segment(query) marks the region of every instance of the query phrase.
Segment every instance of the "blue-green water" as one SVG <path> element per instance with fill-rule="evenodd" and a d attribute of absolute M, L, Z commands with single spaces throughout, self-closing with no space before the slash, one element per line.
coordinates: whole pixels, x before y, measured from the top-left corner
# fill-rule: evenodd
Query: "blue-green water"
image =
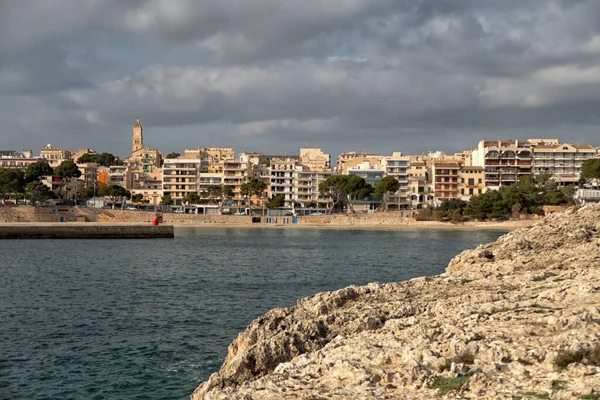
<path fill-rule="evenodd" d="M 197 385 L 218 369 L 226 354 L 228 344 L 255 318 L 273 307 L 292 306 L 298 298 L 355 284 L 398 281 L 442 272 L 450 259 L 461 251 L 497 239 L 499 232 L 355 230 L 268 229 L 203 228 L 178 230 L 176 239 L 154 240 L 42 240 L 0 241 L 0 399 L 186 399 Z"/>

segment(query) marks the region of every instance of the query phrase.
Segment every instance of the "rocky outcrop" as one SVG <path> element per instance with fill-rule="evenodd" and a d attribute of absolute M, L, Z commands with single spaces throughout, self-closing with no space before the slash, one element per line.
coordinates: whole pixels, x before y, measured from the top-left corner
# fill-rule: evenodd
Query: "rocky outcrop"
<path fill-rule="evenodd" d="M 194 392 L 192 400 L 241 399 L 418 399 L 440 397 L 489 399 L 542 398 L 568 399 L 575 398 L 598 399 L 600 391 L 600 205 L 590 205 L 554 214 L 531 227 L 511 232 L 497 241 L 460 254 L 452 260 L 444 274 L 397 283 L 350 287 L 300 300 L 295 307 L 272 310 L 256 320 L 231 344 L 224 365 Z"/>

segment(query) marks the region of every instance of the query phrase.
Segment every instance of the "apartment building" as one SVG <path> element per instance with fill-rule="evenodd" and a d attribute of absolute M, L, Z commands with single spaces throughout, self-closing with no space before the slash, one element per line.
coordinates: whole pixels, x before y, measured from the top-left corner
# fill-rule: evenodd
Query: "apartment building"
<path fill-rule="evenodd" d="M 54 148 L 48 143 L 40 152 L 40 158 L 45 159 L 52 168 L 58 167 L 63 161 L 71 159 L 72 155 L 70 151 L 64 149 Z"/>
<path fill-rule="evenodd" d="M 355 165 L 351 168 L 348 168 L 346 171 L 348 175 L 355 175 L 365 179 L 365 181 L 373 187 L 377 186 L 377 185 L 385 175 L 385 171 L 382 166 L 380 162 L 374 164 L 368 161 L 363 161 L 362 163 Z"/>
<path fill-rule="evenodd" d="M 393 176 L 399 183 L 399 190 L 395 193 L 389 194 L 387 198 L 388 210 L 397 210 L 409 208 L 410 204 L 409 171 L 410 159 L 411 158 L 403 156 L 401 152 L 395 152 L 390 156 L 384 157 L 382 161 L 382 168 L 384 171 L 385 176 Z"/>
<path fill-rule="evenodd" d="M 0 168 L 19 169 L 25 170 L 27 166 L 40 160 L 39 158 L 33 156 L 33 152 L 30 150 L 15 151 L 11 150 L 0 150 Z"/>
<path fill-rule="evenodd" d="M 182 198 L 189 194 L 198 192 L 198 181 L 201 164 L 201 160 L 197 159 L 188 159 L 179 158 L 175 159 L 165 159 L 163 166 L 162 187 L 164 195 L 170 196 L 176 203 L 180 204 Z"/>
<path fill-rule="evenodd" d="M 196 159 L 201 160 L 201 172 L 206 173 L 223 173 L 223 163 L 226 161 L 235 161 L 235 152 L 233 148 L 211 147 L 200 147 L 196 149 L 185 149 L 184 152 L 183 158 L 188 159 Z"/>
<path fill-rule="evenodd" d="M 76 164 L 82 175 L 77 179 L 82 183 L 83 187 L 94 187 L 97 183 L 98 172 L 99 164 L 95 163 L 78 163 Z"/>
<path fill-rule="evenodd" d="M 158 205 L 160 204 L 164 193 L 163 188 L 162 177 L 162 173 L 156 172 L 151 174 L 147 176 L 144 182 L 138 187 L 131 190 L 131 195 L 137 195 L 141 193 L 143 201 L 148 201 L 148 204 Z"/>
<path fill-rule="evenodd" d="M 481 140 L 478 145 L 477 149 L 472 151 L 472 155 L 473 165 L 483 167 L 485 171 L 485 186 L 489 189 L 496 189 L 517 182 L 522 176 L 531 175 L 533 162 L 533 152 L 534 144 L 528 141 L 517 140 L 511 141 L 505 141 L 499 140 L 495 141 Z"/>
<path fill-rule="evenodd" d="M 307 167 L 310 171 L 331 171 L 331 163 L 330 165 L 331 158 L 330 154 L 326 154 L 319 148 L 300 148 L 300 154 L 299 161 L 302 165 Z"/>
<path fill-rule="evenodd" d="M 455 199 L 459 199 L 459 174 L 461 166 L 461 162 L 457 160 L 442 160 L 440 161 L 433 161 L 431 166 L 432 176 L 432 180 L 434 187 L 435 203 L 438 205 L 445 200 Z"/>
<path fill-rule="evenodd" d="M 560 185 L 576 184 L 580 178 L 581 166 L 585 161 L 596 157 L 596 151 L 594 147 L 590 145 L 570 144 L 562 144 L 557 141 L 553 143 L 541 142 L 537 139 L 530 139 L 538 141 L 533 149 L 533 167 L 532 171 L 534 175 L 546 174 L 550 174 L 556 182 Z"/>
<path fill-rule="evenodd" d="M 293 191 L 293 198 L 304 207 L 310 207 L 325 208 L 333 199 L 329 196 L 322 196 L 319 192 L 319 185 L 333 175 L 333 171 L 324 169 L 322 170 L 316 171 L 305 165 L 297 165 L 294 172 Z"/>
<path fill-rule="evenodd" d="M 358 154 L 354 152 L 349 153 L 342 153 L 338 156 L 338 160 L 336 166 L 336 173 L 344 175 L 348 175 L 349 174 L 348 170 L 353 169 L 369 169 L 378 170 L 383 168 L 382 166 L 383 156 L 376 154 L 368 154 L 364 153 Z M 365 163 L 370 166 L 366 168 L 364 167 Z"/>
<path fill-rule="evenodd" d="M 472 196 L 481 194 L 486 192 L 485 179 L 485 169 L 482 167 L 461 165 L 459 172 L 459 179 L 460 179 L 458 188 L 460 193 L 460 199 L 467 202 Z"/>
<path fill-rule="evenodd" d="M 269 194 L 268 192 L 269 199 L 279 195 L 282 195 L 284 199 L 284 207 L 291 208 L 295 205 L 294 185 L 295 179 L 295 171 L 298 161 L 298 157 L 288 156 L 280 156 L 271 159 L 269 169 L 270 173 Z"/>
<path fill-rule="evenodd" d="M 408 181 L 409 179 L 409 199 L 411 208 L 422 208 L 425 206 L 433 206 L 434 196 L 434 186 L 431 180 L 431 170 L 427 163 L 428 157 L 426 156 L 409 156 Z"/>
<path fill-rule="evenodd" d="M 241 194 L 241 187 L 247 180 L 249 175 L 251 175 L 251 168 L 248 163 L 244 163 L 240 161 L 230 160 L 222 161 L 223 165 L 223 185 L 226 187 L 231 187 L 233 194 L 233 200 L 235 204 L 242 205 L 246 198 Z"/>

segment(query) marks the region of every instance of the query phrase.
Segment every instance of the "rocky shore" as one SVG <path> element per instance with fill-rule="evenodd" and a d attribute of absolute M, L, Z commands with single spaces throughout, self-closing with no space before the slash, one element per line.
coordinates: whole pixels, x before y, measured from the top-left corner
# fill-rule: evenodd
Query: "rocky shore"
<path fill-rule="evenodd" d="M 440 398 L 503 399 L 600 399 L 600 205 L 588 205 L 552 215 L 530 227 L 513 231 L 494 242 L 460 254 L 452 260 L 444 274 L 397 283 L 351 287 L 299 300 L 295 307 L 272 310 L 256 320 L 230 345 L 227 357 L 219 372 L 214 374 L 191 395 L 192 400 L 235 399 L 251 400 L 268 399 L 417 399 Z"/>

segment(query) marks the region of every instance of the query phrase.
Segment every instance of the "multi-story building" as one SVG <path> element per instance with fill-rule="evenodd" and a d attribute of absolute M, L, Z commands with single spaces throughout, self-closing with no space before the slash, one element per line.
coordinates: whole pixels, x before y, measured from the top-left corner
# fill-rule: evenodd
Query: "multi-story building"
<path fill-rule="evenodd" d="M 432 171 L 432 179 L 434 187 L 435 203 L 439 205 L 443 200 L 458 199 L 459 197 L 459 173 L 461 166 L 461 162 L 457 160 L 442 160 L 440 161 L 433 161 L 431 169 Z"/>
<path fill-rule="evenodd" d="M 428 156 L 409 156 L 410 161 L 409 162 L 408 174 L 409 184 L 409 196 L 411 208 L 421 208 L 426 205 L 431 206 L 433 205 L 434 195 L 434 186 L 431 180 L 432 175 L 429 167 L 427 163 Z"/>
<path fill-rule="evenodd" d="M 72 155 L 70 151 L 64 149 L 54 148 L 48 143 L 40 152 L 40 158 L 47 160 L 48 164 L 53 168 L 58 167 L 63 161 L 67 160 L 71 160 Z"/>
<path fill-rule="evenodd" d="M 291 208 L 295 206 L 294 185 L 295 170 L 298 162 L 298 157 L 290 156 L 273 157 L 270 162 L 270 172 L 269 199 L 279 195 L 282 195 L 284 199 L 284 207 Z"/>
<path fill-rule="evenodd" d="M 459 189 L 461 200 L 468 201 L 472 196 L 481 194 L 486 192 L 485 181 L 485 170 L 483 167 L 462 165 L 459 171 L 459 178 L 460 180 L 458 189 Z"/>
<path fill-rule="evenodd" d="M 221 162 L 223 163 L 223 185 L 226 187 L 231 187 L 233 194 L 233 200 L 235 204 L 242 205 L 245 199 L 241 192 L 241 187 L 246 181 L 251 172 L 249 165 L 240 161 L 230 160 Z"/>
<path fill-rule="evenodd" d="M 331 203 L 332 199 L 330 196 L 319 194 L 319 185 L 330 177 L 334 173 L 330 170 L 325 170 L 325 169 L 318 171 L 312 169 L 305 165 L 297 165 L 294 172 L 293 189 L 293 197 L 295 201 L 299 203 L 304 207 L 310 207 L 325 208 Z"/>
<path fill-rule="evenodd" d="M 223 173 L 215 173 L 201 172 L 199 175 L 198 191 L 200 196 L 203 198 L 208 198 L 209 187 L 219 187 L 223 186 L 223 181 L 224 177 Z"/>
<path fill-rule="evenodd" d="M 202 147 L 197 149 L 185 149 L 184 152 L 183 158 L 188 159 L 197 159 L 201 160 L 201 172 L 214 173 L 219 173 L 223 172 L 223 163 L 226 161 L 235 161 L 235 152 L 233 148 L 209 147 Z"/>
<path fill-rule="evenodd" d="M 346 175 L 348 175 L 350 169 L 367 169 L 378 170 L 382 169 L 383 156 L 376 154 L 358 154 L 354 153 L 343 153 L 339 155 L 336 167 L 336 173 Z M 364 166 L 368 164 L 368 168 Z"/>
<path fill-rule="evenodd" d="M 131 190 L 131 194 L 134 195 L 140 194 L 143 196 L 141 200 L 146 201 L 150 204 L 156 205 L 160 204 L 163 196 L 162 177 L 162 171 L 155 171 L 147 175 L 143 183 L 137 187 Z"/>
<path fill-rule="evenodd" d="M 201 160 L 197 159 L 188 159 L 179 158 L 175 159 L 165 159 L 163 169 L 162 187 L 164 195 L 170 196 L 176 203 L 180 204 L 182 198 L 189 194 L 198 192 L 198 181 L 201 164 Z"/>
<path fill-rule="evenodd" d="M 377 186 L 377 185 L 385 175 L 385 171 L 380 165 L 380 163 L 374 164 L 368 161 L 363 161 L 363 162 L 352 167 L 347 169 L 347 175 L 355 175 L 365 179 L 365 181 L 373 187 Z"/>
<path fill-rule="evenodd" d="M 31 150 L 14 151 L 12 150 L 5 151 L 0 150 L 0 168 L 17 169 L 25 170 L 29 165 L 38 161 L 39 161 L 39 157 L 34 157 Z"/>
<path fill-rule="evenodd" d="M 92 187 L 97 186 L 98 170 L 100 164 L 94 163 L 80 163 L 76 164 L 78 168 L 81 173 L 81 175 L 78 179 L 81 183 L 83 187 Z"/>
<path fill-rule="evenodd" d="M 410 205 L 410 195 L 408 170 L 410 163 L 410 158 L 404 156 L 399 152 L 395 152 L 390 156 L 384 157 L 382 161 L 382 167 L 385 172 L 385 176 L 393 176 L 399 183 L 399 190 L 395 193 L 387 195 L 387 199 L 386 201 L 388 210 L 408 209 Z"/>
<path fill-rule="evenodd" d="M 115 166 L 103 167 L 98 167 L 98 187 L 101 187 L 111 185 L 117 185 L 129 190 L 133 190 L 133 175 L 127 166 L 123 165 Z"/>
<path fill-rule="evenodd" d="M 596 154 L 594 147 L 590 145 L 568 144 L 561 144 L 557 141 L 553 143 L 537 142 L 533 150 L 533 174 L 537 175 L 544 174 L 549 174 L 559 185 L 577 184 L 580 178 L 581 166 L 588 159 L 595 158 Z"/>
<path fill-rule="evenodd" d="M 331 171 L 331 166 L 330 162 L 331 160 L 331 155 L 323 153 L 322 149 L 318 148 L 301 148 L 300 153 L 299 162 L 310 170 L 313 171 Z"/>
<path fill-rule="evenodd" d="M 532 157 L 534 144 L 528 141 L 515 140 L 513 141 L 505 141 L 499 140 L 495 141 L 481 140 L 478 145 L 477 149 L 472 151 L 472 165 L 483 167 L 485 171 L 485 186 L 490 189 L 497 189 L 503 186 L 513 184 L 523 176 L 532 174 Z"/>

